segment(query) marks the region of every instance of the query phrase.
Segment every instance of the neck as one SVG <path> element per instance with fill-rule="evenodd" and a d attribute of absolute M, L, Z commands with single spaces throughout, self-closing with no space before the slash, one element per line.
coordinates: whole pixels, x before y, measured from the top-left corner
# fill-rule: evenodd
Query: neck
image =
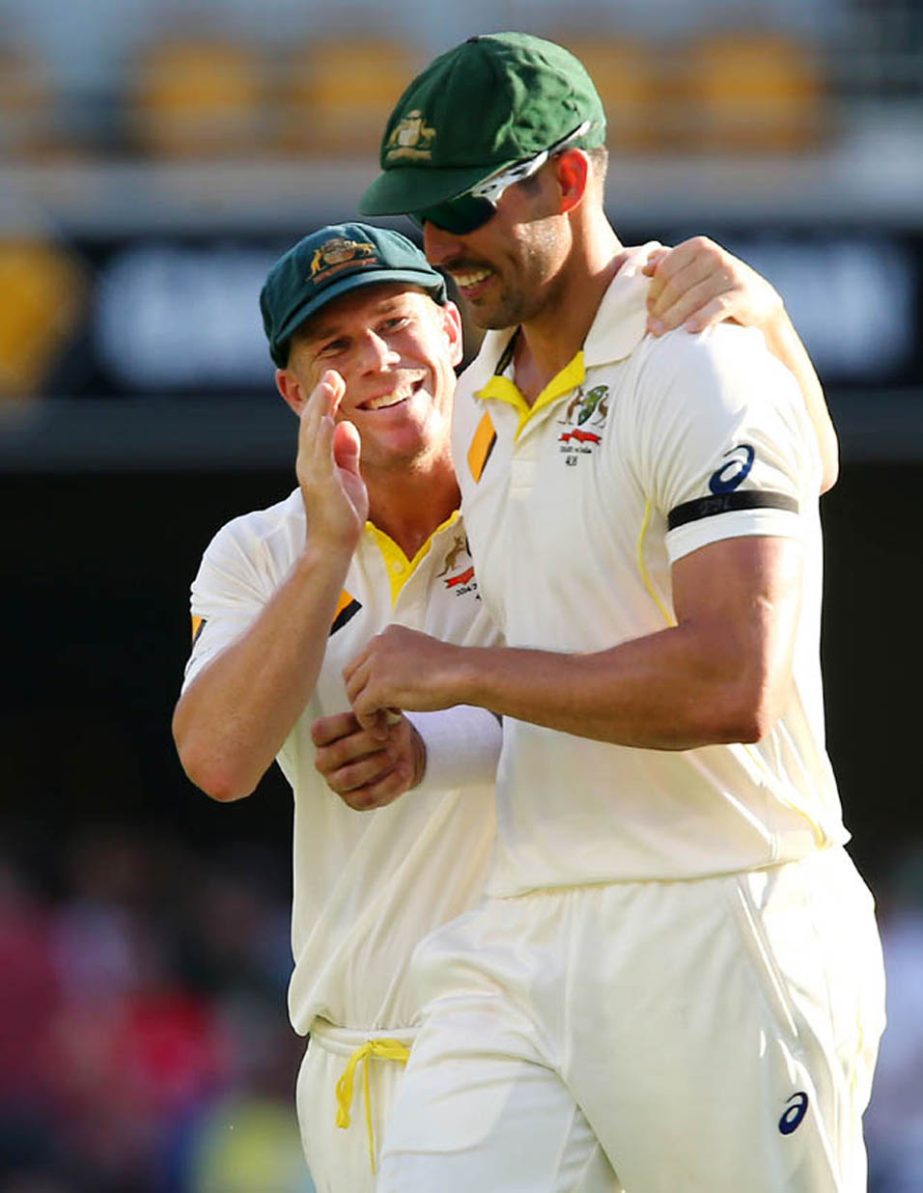
<path fill-rule="evenodd" d="M 533 318 L 523 323 L 516 350 L 515 375 L 517 384 L 530 406 L 546 386 L 573 358 L 582 347 L 606 290 L 623 262 L 625 251 L 612 228 L 600 211 L 592 227 L 586 230 L 576 228 L 570 254 L 557 279 L 550 299 Z"/>
<path fill-rule="evenodd" d="M 418 470 L 402 471 L 398 484 L 393 474 L 376 477 L 365 475 L 369 496 L 369 520 L 395 542 L 409 559 L 413 558 L 431 535 L 460 506 L 460 493 L 450 458 L 445 458 Z"/>

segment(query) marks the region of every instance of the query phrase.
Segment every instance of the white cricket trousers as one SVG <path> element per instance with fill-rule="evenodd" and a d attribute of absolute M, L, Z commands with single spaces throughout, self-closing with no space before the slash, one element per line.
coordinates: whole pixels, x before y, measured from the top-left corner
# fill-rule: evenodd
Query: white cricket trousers
<path fill-rule="evenodd" d="M 490 900 L 429 936 L 414 953 L 413 971 L 425 1016 L 392 1111 L 380 1163 L 378 1193 L 564 1193 L 572 1190 L 598 1139 L 627 1193 L 866 1193 L 866 1163 L 861 1124 L 884 1020 L 883 966 L 871 895 L 842 848 L 769 869 L 695 881 L 610 884 Z"/>
<path fill-rule="evenodd" d="M 312 1024 L 310 1041 L 299 1072 L 296 1089 L 297 1116 L 307 1163 L 318 1193 L 374 1193 L 379 1147 L 415 1032 L 406 1028 L 386 1032 L 349 1030 L 317 1021 Z"/>
<path fill-rule="evenodd" d="M 318 1193 L 374 1193 L 380 1150 L 395 1098 L 404 1077 L 404 1064 L 393 1056 L 392 1041 L 412 1048 L 415 1033 L 407 1028 L 385 1033 L 354 1031 L 315 1021 L 310 1042 L 299 1072 L 296 1095 L 297 1115 L 307 1162 Z M 562 1162 L 569 1167 L 566 1187 L 576 1193 L 621 1193 L 611 1167 L 580 1111 L 572 1107 Z M 338 1126 L 346 1100 L 349 1104 L 349 1126 Z M 354 1060 L 353 1081 L 344 1083 L 344 1078 Z M 547 1162 L 553 1167 L 560 1163 L 553 1154 Z M 373 1125 L 369 1132 L 368 1115 Z"/>

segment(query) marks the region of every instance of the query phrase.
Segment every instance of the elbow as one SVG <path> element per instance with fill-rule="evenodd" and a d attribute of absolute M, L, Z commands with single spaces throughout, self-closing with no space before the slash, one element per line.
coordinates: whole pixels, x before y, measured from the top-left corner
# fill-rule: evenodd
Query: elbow
<path fill-rule="evenodd" d="M 174 731 L 174 738 L 180 763 L 188 779 L 210 798 L 220 803 L 229 803 L 249 796 L 255 788 L 257 782 L 248 775 L 237 773 L 228 759 L 205 748 L 197 742 Z"/>
<path fill-rule="evenodd" d="M 219 803 L 230 803 L 248 797 L 253 791 L 255 785 L 245 783 L 235 782 L 231 776 L 221 773 L 219 769 L 192 773 L 187 768 L 186 772 L 191 781 L 211 799 Z"/>
<path fill-rule="evenodd" d="M 187 776 L 191 782 L 213 800 L 220 803 L 230 803 L 249 796 L 255 788 L 255 784 L 249 783 L 232 774 L 228 768 L 214 762 L 197 760 L 192 757 L 185 757 L 181 751 L 180 761 Z"/>
<path fill-rule="evenodd" d="M 262 775 L 252 775 L 251 770 L 242 768 L 225 747 L 229 739 L 217 737 L 183 695 L 174 710 L 171 728 L 174 742 L 180 763 L 186 775 L 193 784 L 216 802 L 228 803 L 250 796 Z"/>
<path fill-rule="evenodd" d="M 742 711 L 734 720 L 729 722 L 725 728 L 724 744 L 754 744 L 759 742 L 769 735 L 778 718 L 764 714 L 761 710 L 755 709 Z"/>
<path fill-rule="evenodd" d="M 765 685 L 741 686 L 725 692 L 725 699 L 715 706 L 721 711 L 706 730 L 710 738 L 709 744 L 755 744 L 768 736 L 781 716 L 782 704 L 778 696 Z"/>

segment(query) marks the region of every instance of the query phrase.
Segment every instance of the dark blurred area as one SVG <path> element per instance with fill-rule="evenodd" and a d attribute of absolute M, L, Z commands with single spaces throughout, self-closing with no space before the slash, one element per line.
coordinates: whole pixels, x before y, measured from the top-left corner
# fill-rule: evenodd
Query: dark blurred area
<path fill-rule="evenodd" d="M 610 115 L 609 213 L 624 243 L 708 233 L 739 253 L 777 285 L 822 374 L 841 437 L 842 477 L 823 503 L 826 543 L 825 669 L 829 742 L 857 860 L 878 898 L 889 980 L 889 1019 L 868 1126 L 872 1193 L 919 1193 L 923 1186 L 923 804 L 916 743 L 921 653 L 908 611 L 923 583 L 918 524 L 923 494 L 923 16 L 917 0 L 538 0 L 409 0 L 388 10 L 364 0 L 325 6 L 317 0 L 82 0 L 0 0 L 0 475 L 5 639 L 0 734 L 0 1193 L 299 1193 L 310 1190 L 294 1122 L 294 1079 L 304 1044 L 288 1028 L 291 791 L 274 770 L 251 799 L 221 807 L 194 790 L 179 770 L 168 728 L 189 644 L 188 588 L 208 539 L 230 516 L 280 500 L 293 486 L 294 422 L 275 394 L 255 298 L 275 255 L 320 224 L 354 217 L 357 196 L 375 173 L 379 132 L 402 87 L 431 56 L 473 33 L 517 27 L 562 41 L 585 59 Z"/>

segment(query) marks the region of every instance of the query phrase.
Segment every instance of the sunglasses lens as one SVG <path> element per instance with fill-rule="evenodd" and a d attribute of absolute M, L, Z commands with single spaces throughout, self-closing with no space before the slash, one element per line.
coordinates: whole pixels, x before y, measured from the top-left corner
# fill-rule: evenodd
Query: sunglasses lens
<path fill-rule="evenodd" d="M 413 214 L 412 219 L 421 226 L 426 222 L 430 222 L 442 230 L 454 234 L 463 235 L 473 231 L 485 224 L 495 213 L 495 208 L 488 200 L 468 195 L 463 195 L 458 198 Z"/>

